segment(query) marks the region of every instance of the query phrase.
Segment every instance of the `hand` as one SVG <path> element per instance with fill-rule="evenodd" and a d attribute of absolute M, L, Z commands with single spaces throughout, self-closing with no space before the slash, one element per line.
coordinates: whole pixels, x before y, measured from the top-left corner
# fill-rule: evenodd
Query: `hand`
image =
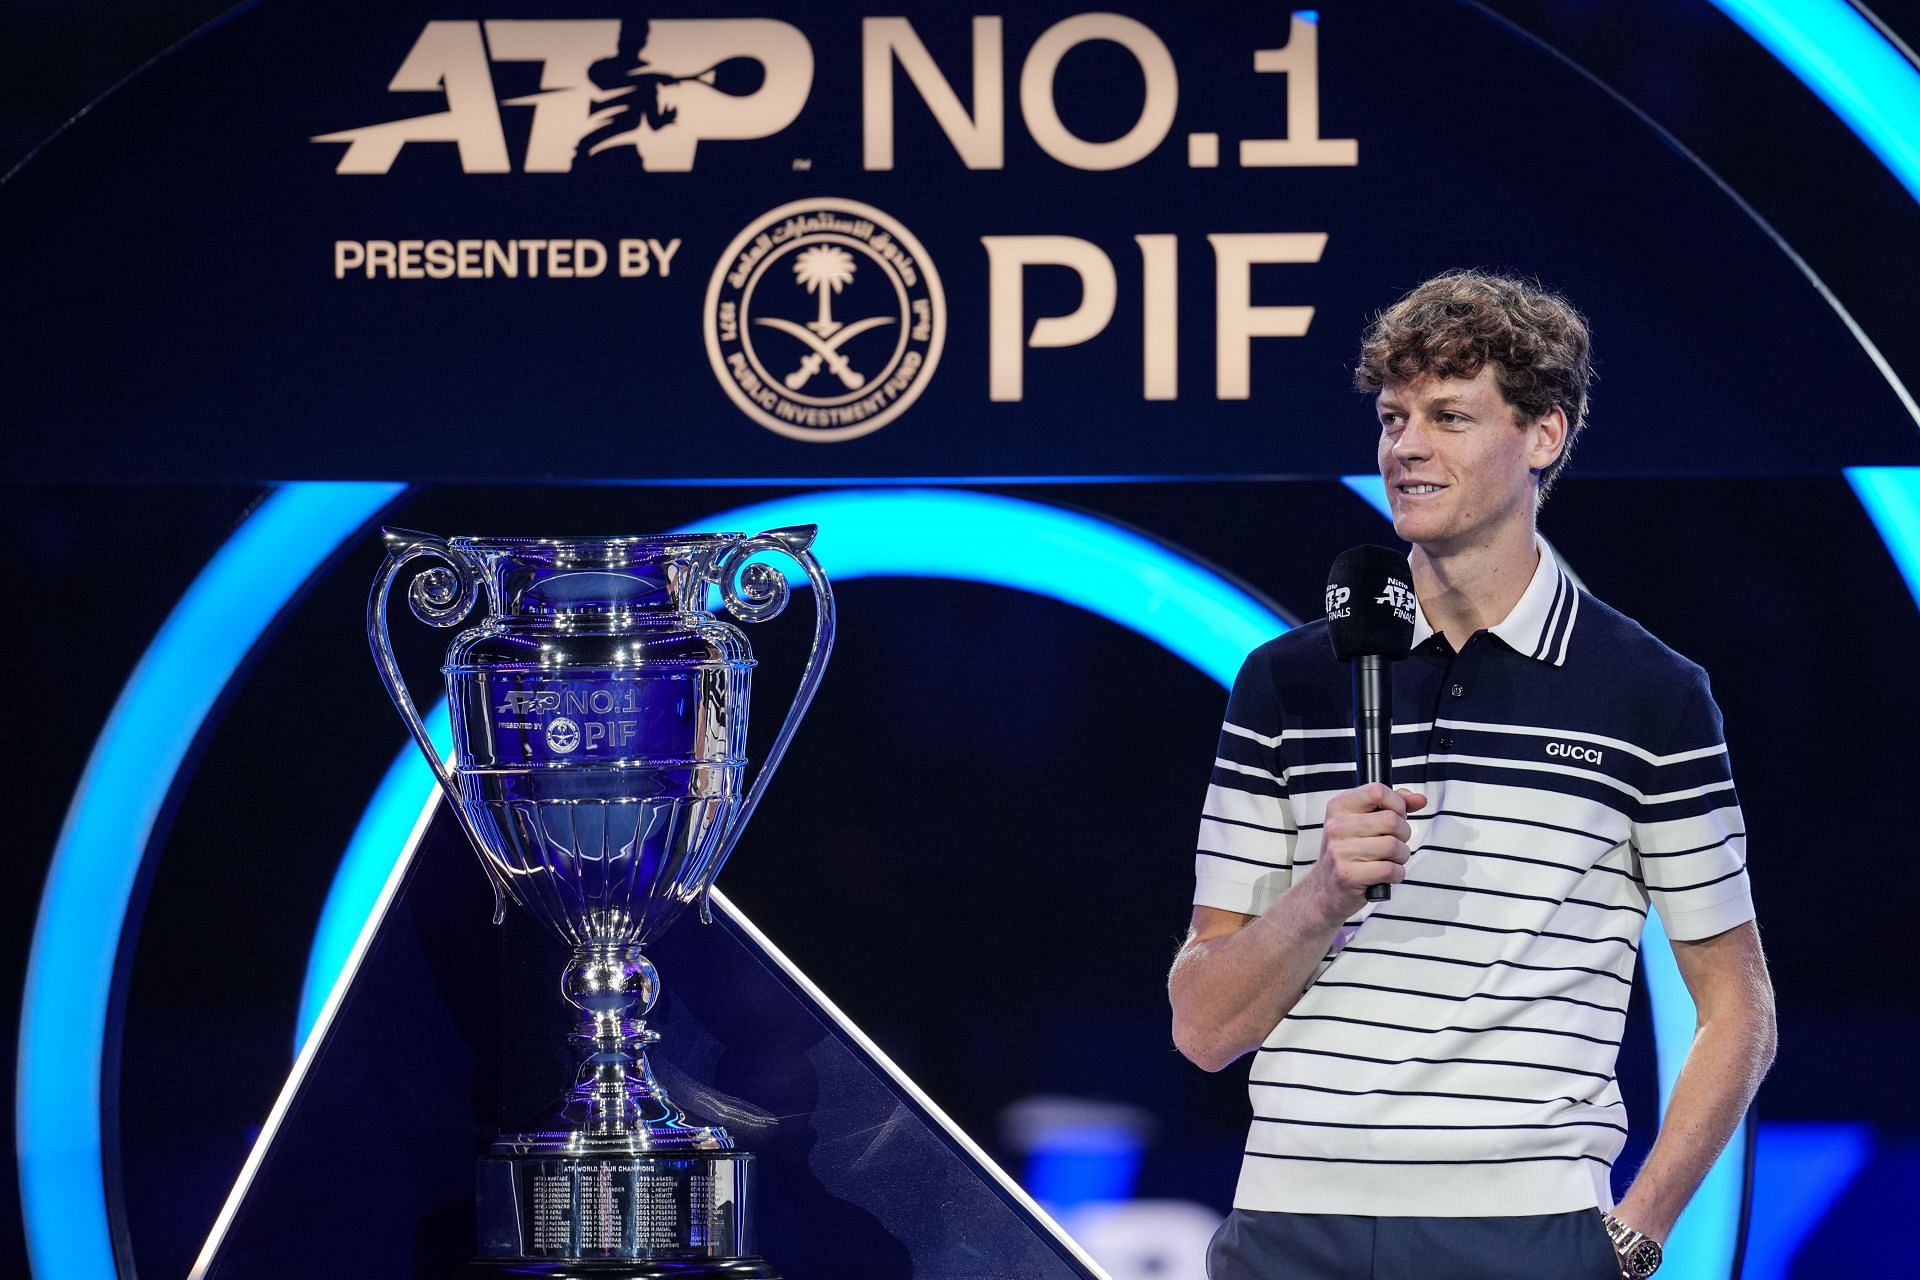
<path fill-rule="evenodd" d="M 1411 831 L 1406 815 L 1426 806 L 1426 796 L 1404 788 L 1392 789 L 1381 783 L 1371 783 L 1339 794 L 1328 802 L 1321 856 L 1309 875 L 1318 881 L 1329 919 L 1344 921 L 1363 905 L 1368 885 L 1400 883 L 1405 877 Z"/>

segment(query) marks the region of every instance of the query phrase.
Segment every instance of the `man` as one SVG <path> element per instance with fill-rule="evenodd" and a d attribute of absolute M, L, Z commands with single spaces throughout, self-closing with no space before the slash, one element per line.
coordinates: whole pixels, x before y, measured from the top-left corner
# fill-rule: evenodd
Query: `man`
<path fill-rule="evenodd" d="M 1252 1052 L 1253 1121 L 1233 1210 L 1209 1251 L 1212 1280 L 1357 1277 L 1603 1277 L 1647 1273 L 1673 1223 L 1734 1130 L 1774 1054 L 1772 998 L 1747 888 L 1743 827 L 1706 673 L 1570 582 L 1534 532 L 1535 510 L 1583 426 L 1590 373 L 1588 330 L 1566 301 L 1515 279 L 1463 271 L 1429 280 L 1376 319 L 1365 339 L 1356 384 L 1377 393 L 1378 459 L 1421 606 L 1411 656 L 1394 666 L 1394 782 L 1354 788 L 1350 685 L 1320 623 L 1303 626 L 1253 652 L 1234 686 L 1201 825 L 1192 927 L 1169 977 L 1176 1045 L 1210 1072 Z M 1613 1069 L 1647 909 L 1658 909 L 1698 1012 L 1698 1031 L 1656 1142 L 1627 1195 L 1614 1207 L 1608 1176 L 1627 1129 Z M 1370 884 L 1393 885 L 1390 902 L 1366 902 Z"/>

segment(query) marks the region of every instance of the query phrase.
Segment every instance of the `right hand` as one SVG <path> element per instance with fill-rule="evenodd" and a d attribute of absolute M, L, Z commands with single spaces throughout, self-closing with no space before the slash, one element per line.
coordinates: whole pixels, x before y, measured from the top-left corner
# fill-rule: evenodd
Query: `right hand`
<path fill-rule="evenodd" d="M 1373 884 L 1395 884 L 1405 879 L 1411 831 L 1406 815 L 1426 806 L 1426 796 L 1404 788 L 1394 789 L 1376 781 L 1339 794 L 1328 802 L 1321 855 L 1311 874 L 1319 878 L 1330 916 L 1343 921 L 1364 905 L 1366 888 Z"/>

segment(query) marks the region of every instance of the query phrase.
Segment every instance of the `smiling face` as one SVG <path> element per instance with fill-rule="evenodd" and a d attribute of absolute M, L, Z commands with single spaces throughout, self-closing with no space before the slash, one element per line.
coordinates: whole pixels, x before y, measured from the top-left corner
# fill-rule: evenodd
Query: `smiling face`
<path fill-rule="evenodd" d="M 1381 428 L 1377 460 L 1388 490 L 1396 534 L 1433 557 L 1448 557 L 1506 544 L 1531 535 L 1537 488 L 1535 473 L 1558 457 L 1566 437 L 1566 416 L 1557 406 L 1532 423 L 1520 420 L 1496 383 L 1494 366 L 1489 362 L 1472 378 L 1441 378 L 1428 374 L 1383 387 L 1376 402 Z"/>

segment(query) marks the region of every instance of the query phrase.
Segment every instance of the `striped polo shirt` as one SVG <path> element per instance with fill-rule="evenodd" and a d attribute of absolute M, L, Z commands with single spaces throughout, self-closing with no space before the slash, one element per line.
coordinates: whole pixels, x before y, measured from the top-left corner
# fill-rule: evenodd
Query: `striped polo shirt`
<path fill-rule="evenodd" d="M 1253 1117 L 1234 1205 L 1242 1209 L 1383 1216 L 1490 1216 L 1556 1213 L 1612 1204 L 1608 1169 L 1625 1141 L 1627 1118 L 1614 1074 L 1642 927 L 1650 904 L 1675 940 L 1708 938 L 1752 918 L 1743 825 L 1707 675 L 1626 617 L 1576 588 L 1541 542 L 1538 568 L 1508 618 L 1454 650 L 1420 618 L 1411 655 L 1394 666 L 1394 783 L 1426 794 L 1428 806 L 1410 817 L 1412 857 L 1389 902 L 1369 903 L 1342 927 L 1305 993 L 1251 1059 Z M 1319 857 L 1327 800 L 1355 785 L 1350 675 L 1318 621 L 1291 631 L 1250 654 L 1232 691 L 1198 837 L 1196 904 L 1257 916 Z"/>

